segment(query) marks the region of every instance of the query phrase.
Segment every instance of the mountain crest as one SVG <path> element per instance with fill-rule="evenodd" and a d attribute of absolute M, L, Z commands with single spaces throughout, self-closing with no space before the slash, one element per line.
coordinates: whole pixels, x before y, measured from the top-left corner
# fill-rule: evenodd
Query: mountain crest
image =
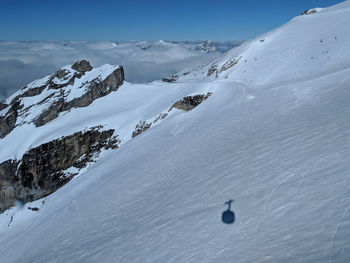
<path fill-rule="evenodd" d="M 122 66 L 115 66 L 107 64 L 97 68 L 93 68 L 87 60 L 82 60 L 75 63 L 71 66 L 66 66 L 51 75 L 31 83 L 24 87 L 13 95 L 0 105 L 0 138 L 4 138 L 8 134 L 17 126 L 26 123 L 34 123 L 35 126 L 42 126 L 56 118 L 62 112 L 68 111 L 73 108 L 88 106 L 95 100 L 108 94 L 112 91 L 117 91 L 124 81 L 124 71 Z"/>

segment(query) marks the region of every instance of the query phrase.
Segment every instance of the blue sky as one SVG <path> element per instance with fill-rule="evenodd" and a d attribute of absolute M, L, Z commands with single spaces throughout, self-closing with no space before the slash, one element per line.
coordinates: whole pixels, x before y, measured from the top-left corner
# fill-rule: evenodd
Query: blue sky
<path fill-rule="evenodd" d="M 343 2 L 339 0 L 200 0 L 180 0 L 176 1 L 158 0 L 62 0 L 57 1 L 51 0 L 0 0 L 0 40 L 78 40 L 97 41 L 106 40 L 117 41 L 140 40 L 156 40 L 160 39 L 169 40 L 247 40 L 272 29 L 286 22 L 306 9 L 317 7 L 324 7 Z"/>

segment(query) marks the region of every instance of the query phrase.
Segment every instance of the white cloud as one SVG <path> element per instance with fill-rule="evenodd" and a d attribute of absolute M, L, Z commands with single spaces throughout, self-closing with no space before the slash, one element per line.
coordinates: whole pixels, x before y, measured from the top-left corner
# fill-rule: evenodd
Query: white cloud
<path fill-rule="evenodd" d="M 207 63 L 221 55 L 224 52 L 238 44 L 237 42 L 230 42 L 216 43 L 218 52 L 210 53 L 204 53 L 198 50 L 195 50 L 196 42 L 177 42 L 172 43 L 163 41 L 149 42 L 148 41 L 119 43 L 111 42 L 71 42 L 0 42 L 0 99 L 9 95 L 22 86 L 34 80 L 42 77 L 55 71 L 65 65 L 73 63 L 78 60 L 85 59 L 89 60 L 93 66 L 98 66 L 106 63 L 115 64 L 120 64 L 124 66 L 126 77 L 129 82 L 148 82 L 159 79 L 164 76 L 168 76 L 185 68 Z"/>

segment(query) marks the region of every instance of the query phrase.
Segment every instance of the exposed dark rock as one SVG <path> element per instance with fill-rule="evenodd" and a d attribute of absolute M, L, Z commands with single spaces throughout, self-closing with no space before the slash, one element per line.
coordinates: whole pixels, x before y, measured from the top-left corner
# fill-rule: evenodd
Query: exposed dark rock
<path fill-rule="evenodd" d="M 156 122 L 165 118 L 168 116 L 168 113 L 163 113 L 159 114 L 154 120 L 153 123 L 157 123 Z"/>
<path fill-rule="evenodd" d="M 69 72 L 66 70 L 60 70 L 51 76 L 47 83 L 50 90 L 51 89 L 60 89 L 66 87 L 70 85 L 73 85 L 76 78 L 80 78 L 86 73 L 79 73 L 75 72 L 73 75 L 69 75 Z M 55 80 L 56 78 L 61 80 L 63 79 L 62 83 L 56 83 Z"/>
<path fill-rule="evenodd" d="M 63 98 L 60 98 L 60 99 L 53 103 L 48 109 L 43 112 L 34 120 L 34 124 L 38 127 L 39 126 L 41 126 L 58 117 L 59 113 L 63 111 L 63 105 L 65 102 Z"/>
<path fill-rule="evenodd" d="M 154 124 L 159 121 L 165 119 L 168 115 L 168 113 L 160 113 L 153 121 L 153 122 L 148 123 L 145 121 L 140 121 L 136 126 L 134 132 L 133 130 L 132 138 L 136 137 L 137 136 L 147 130 Z"/>
<path fill-rule="evenodd" d="M 61 69 L 57 71 L 55 75 L 55 77 L 59 78 L 57 79 L 62 79 L 66 77 L 69 73 L 69 71 L 65 69 Z"/>
<path fill-rule="evenodd" d="M 70 73 L 70 71 L 66 69 L 61 69 L 56 72 L 52 75 L 51 76 L 47 82 L 47 84 L 49 87 L 49 89 L 58 89 L 63 88 L 69 85 L 73 85 L 76 78 L 80 78 L 86 73 L 84 72 L 91 71 L 92 67 L 88 61 L 84 60 L 74 63 L 71 67 L 71 68 L 79 72 Z M 60 80 L 60 84 L 55 82 L 56 78 Z"/>
<path fill-rule="evenodd" d="M 211 53 L 216 51 L 216 47 L 215 47 L 214 43 L 208 40 L 204 41 L 204 42 L 200 44 L 195 47 L 195 50 L 199 50 L 204 53 Z"/>
<path fill-rule="evenodd" d="M 83 75 L 81 74 L 75 74 L 68 80 L 65 83 L 61 84 L 57 84 L 52 81 L 56 78 L 56 77 L 60 79 L 61 79 L 68 75 L 69 72 L 66 70 L 59 70 L 51 76 L 47 82 L 43 85 L 38 87 L 31 88 L 31 89 L 27 89 L 27 87 L 28 86 L 23 87 L 22 90 L 26 88 L 27 90 L 20 94 L 13 99 L 10 104 L 11 105 L 17 102 L 22 98 L 27 97 L 37 96 L 38 95 L 47 87 L 50 89 L 59 89 L 69 85 L 75 84 L 74 83 L 75 78 L 80 77 Z"/>
<path fill-rule="evenodd" d="M 8 107 L 8 105 L 2 102 L 0 102 L 0 111 Z"/>
<path fill-rule="evenodd" d="M 82 60 L 80 61 L 79 61 L 75 63 L 71 66 L 71 68 L 79 72 L 86 72 L 92 70 L 92 66 L 90 64 L 87 60 Z"/>
<path fill-rule="evenodd" d="M 70 92 L 63 88 L 67 86 L 74 85 L 76 79 L 81 77 L 88 71 L 92 69 L 91 65 L 85 60 L 81 61 L 77 62 L 71 67 L 78 71 L 75 71 L 64 69 L 59 70 L 49 77 L 47 81 L 39 86 L 28 89 L 28 85 L 22 88 L 23 92 L 18 95 L 11 101 L 10 106 L 4 103 L 0 103 L 0 110 L 10 107 L 9 108 L 6 113 L 0 116 L 0 138 L 3 138 L 13 130 L 16 125 L 21 125 L 22 123 L 16 123 L 19 114 L 24 117 L 28 115 L 31 108 L 44 103 L 49 104 L 44 106 L 45 110 L 39 115 L 29 120 L 26 120 L 27 123 L 32 122 L 38 127 L 43 125 L 58 117 L 61 112 L 70 110 L 77 107 L 84 107 L 89 105 L 96 99 L 108 95 L 110 92 L 115 91 L 124 83 L 124 71 L 122 66 L 120 66 L 113 71 L 108 77 L 102 80 L 100 78 L 90 79 L 82 84 L 74 88 L 78 89 L 84 87 L 84 93 L 80 96 L 70 101 L 66 101 L 66 97 Z M 49 92 L 47 96 L 35 104 L 27 106 L 22 110 L 23 105 L 21 99 L 24 97 L 38 96 L 45 88 L 58 90 L 54 92 Z"/>
<path fill-rule="evenodd" d="M 93 161 L 93 155 L 97 153 L 102 149 L 117 148 L 120 142 L 115 135 L 113 137 L 114 130 L 100 131 L 96 128 L 85 132 L 77 132 L 70 136 L 63 137 L 49 142 L 32 149 L 23 155 L 22 159 L 18 161 L 14 160 L 9 160 L 0 164 L 0 213 L 14 205 L 15 199 L 24 203 L 38 199 L 50 194 L 71 180 L 75 174 L 64 172 L 67 169 L 71 167 L 81 168 L 86 166 L 88 162 Z"/>
<path fill-rule="evenodd" d="M 38 95 L 45 89 L 46 85 L 42 85 L 44 86 L 37 87 L 30 89 L 29 89 L 19 96 L 22 97 L 29 97 Z"/>
<path fill-rule="evenodd" d="M 208 97 L 212 95 L 212 93 L 206 93 L 208 94 L 204 94 L 192 96 L 187 96 L 173 104 L 171 108 L 168 110 L 170 111 L 174 108 L 181 109 L 179 110 L 189 111 L 193 109 L 208 98 Z"/>
<path fill-rule="evenodd" d="M 14 187 L 12 183 L 13 178 L 14 180 L 14 175 L 16 171 L 18 163 L 17 161 L 9 160 L 0 164 L 0 213 L 4 211 L 6 209 L 14 205 L 14 203 L 16 199 L 16 192 Z"/>
<path fill-rule="evenodd" d="M 39 208 L 37 207 L 28 207 L 27 209 L 34 211 L 39 211 Z"/>
<path fill-rule="evenodd" d="M 162 78 L 162 81 L 165 82 L 171 83 L 176 81 L 176 79 L 172 78 Z"/>
<path fill-rule="evenodd" d="M 171 75 L 171 77 L 169 78 L 162 78 L 162 81 L 165 82 L 171 83 L 177 81 L 177 80 L 179 77 L 179 75 L 175 74 L 176 75 Z"/>
<path fill-rule="evenodd" d="M 317 11 L 316 9 L 309 9 L 304 11 L 303 11 L 301 15 L 310 15 L 318 12 Z"/>
<path fill-rule="evenodd" d="M 20 106 L 18 101 L 17 101 L 13 104 L 12 104 L 10 108 L 4 116 L 0 116 L 0 138 L 2 138 L 4 137 L 12 131 L 16 124 L 18 113 L 19 106 Z"/>
<path fill-rule="evenodd" d="M 117 91 L 124 81 L 124 71 L 122 66 L 117 69 L 104 80 L 102 82 L 97 80 L 92 82 L 90 86 L 87 88 L 87 92 L 82 95 L 82 96 L 75 99 L 69 102 L 64 102 L 62 109 L 64 111 L 70 110 L 71 108 L 78 107 L 83 107 L 87 106 L 92 103 L 96 99 L 107 95 L 113 91 Z"/>
<path fill-rule="evenodd" d="M 111 92 L 118 90 L 124 81 L 124 71 L 122 66 L 118 68 L 104 80 L 102 81 L 95 80 L 90 83 L 90 86 L 86 87 L 87 91 L 80 97 L 74 99 L 68 102 L 61 98 L 51 105 L 48 109 L 43 112 L 34 120 L 34 124 L 38 127 L 43 125 L 56 118 L 57 118 L 60 112 L 67 111 L 73 108 L 79 107 L 83 107 L 87 106 L 92 103 L 96 99 L 105 96 Z"/>
<path fill-rule="evenodd" d="M 242 57 L 238 57 L 240 58 L 230 60 L 225 63 L 221 68 L 219 73 L 220 73 L 229 69 L 230 68 L 231 68 L 237 64 Z"/>
<path fill-rule="evenodd" d="M 80 77 L 84 74 L 74 74 L 68 81 L 68 77 L 66 78 L 66 82 L 62 84 L 57 84 L 52 81 L 56 78 L 61 79 L 62 79 L 66 77 L 69 73 L 69 71 L 64 69 L 61 69 L 51 75 L 47 82 L 43 85 L 41 86 L 28 89 L 27 88 L 27 85 L 20 89 L 22 90 L 27 89 L 25 92 L 22 93 L 17 96 L 12 100 L 10 104 L 13 104 L 16 100 L 17 102 L 20 98 L 36 96 L 38 95 L 47 87 L 51 89 L 58 89 L 66 86 L 71 85 L 74 83 L 75 78 Z"/>
<path fill-rule="evenodd" d="M 217 65 L 215 64 L 213 64 L 208 70 L 207 76 L 209 77 L 210 76 L 214 73 L 217 72 Z"/>
<path fill-rule="evenodd" d="M 10 105 L 14 104 L 17 101 L 19 101 L 19 99 L 25 97 L 29 97 L 38 95 L 45 89 L 46 85 L 45 83 L 45 85 L 38 87 L 33 87 L 35 88 L 27 89 L 27 85 L 21 88 L 21 90 L 22 90 L 26 89 L 26 91 L 21 94 L 17 95 L 19 96 L 14 97 L 10 103 Z"/>
<path fill-rule="evenodd" d="M 137 136 L 147 130 L 151 127 L 152 123 L 148 123 L 145 121 L 140 121 L 139 124 L 137 124 L 134 131 L 132 135 L 132 139 L 133 138 Z"/>

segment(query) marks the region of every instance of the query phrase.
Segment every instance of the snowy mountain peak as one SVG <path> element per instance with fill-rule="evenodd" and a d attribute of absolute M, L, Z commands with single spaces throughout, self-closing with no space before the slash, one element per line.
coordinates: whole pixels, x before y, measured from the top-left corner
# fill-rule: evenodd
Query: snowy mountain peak
<path fill-rule="evenodd" d="M 88 61 L 83 60 L 75 63 L 71 66 L 65 66 L 53 74 L 41 79 L 34 81 L 16 92 L 6 100 L 0 113 L 0 119 L 1 123 L 0 130 L 0 137 L 2 138 L 12 131 L 15 127 L 32 123 L 36 126 L 42 126 L 56 118 L 62 113 L 77 107 L 84 107 L 90 104 L 96 99 L 116 90 L 123 84 L 124 78 L 123 66 L 113 66 L 107 64 L 97 68 L 92 68 Z"/>
<path fill-rule="evenodd" d="M 211 53 L 216 51 L 216 47 L 215 47 L 214 43 L 208 40 L 207 40 L 202 43 L 198 44 L 195 48 L 197 50 L 199 50 L 204 53 Z"/>
<path fill-rule="evenodd" d="M 350 67 L 349 52 L 347 48 L 350 44 L 350 27 L 346 26 L 349 22 L 350 12 L 349 1 L 329 8 L 317 9 L 317 15 L 301 16 L 296 17 L 286 24 L 272 31 L 244 43 L 238 47 L 231 50 L 220 58 L 207 65 L 193 69 L 189 75 L 187 70 L 179 73 L 180 77 L 177 81 L 199 81 L 210 81 L 214 80 L 228 82 L 236 82 L 260 86 L 275 83 L 288 82 L 319 77 L 329 72 L 333 72 Z"/>

